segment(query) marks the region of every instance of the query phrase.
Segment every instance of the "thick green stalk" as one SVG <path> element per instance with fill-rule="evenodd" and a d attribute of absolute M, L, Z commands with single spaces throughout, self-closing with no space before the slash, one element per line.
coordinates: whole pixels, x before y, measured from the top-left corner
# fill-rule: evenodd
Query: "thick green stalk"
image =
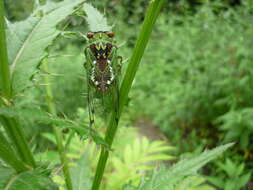
<path fill-rule="evenodd" d="M 118 113 L 114 112 L 113 113 L 111 118 L 106 132 L 105 140 L 108 144 L 110 148 L 116 133 L 118 124 L 123 108 L 127 101 L 129 92 L 131 88 L 133 81 L 146 47 L 152 31 L 153 27 L 163 5 L 166 0 L 151 0 L 141 30 L 136 43 L 125 75 L 120 89 L 120 94 L 119 111 Z M 101 182 L 109 154 L 108 148 L 102 148 L 99 160 L 97 167 L 95 176 L 92 187 L 92 190 L 98 190 Z"/>
<path fill-rule="evenodd" d="M 5 26 L 4 15 L 4 9 L 3 0 L 0 0 L 0 72 L 0 81 L 1 93 L 0 95 L 4 96 L 4 98 L 9 99 L 11 98 L 11 85 L 9 68 L 7 52 L 6 39 L 5 33 L 5 29 L 4 24 Z"/>
<path fill-rule="evenodd" d="M 53 129 L 55 136 L 57 144 L 58 151 L 60 156 L 61 162 L 63 168 L 63 172 L 65 179 L 66 185 L 68 190 L 73 190 L 73 187 L 70 173 L 68 164 L 69 162 L 69 161 L 66 154 L 66 150 L 63 144 L 63 137 L 62 133 L 60 129 L 54 126 Z M 46 93 L 47 97 L 46 99 L 48 106 L 49 112 L 54 115 L 57 115 L 55 105 L 53 102 L 53 93 L 52 93 L 50 76 L 49 75 L 45 75 L 44 78 L 46 84 Z M 47 60 L 44 60 L 43 65 L 44 70 L 47 72 L 49 72 L 48 63 L 47 65 Z"/>
<path fill-rule="evenodd" d="M 3 0 L 0 0 L 0 101 L 0 106 L 9 105 L 12 99 L 11 87 L 11 83 L 9 67 L 7 51 L 6 39 L 5 32 L 4 11 L 4 9 Z M 32 166 L 30 167 L 35 167 L 35 162 L 31 152 L 25 138 L 25 136 L 19 124 L 15 118 L 8 118 L 4 116 L 0 116 L 0 120 L 5 128 L 5 129 L 15 148 L 19 156 L 26 164 Z"/>

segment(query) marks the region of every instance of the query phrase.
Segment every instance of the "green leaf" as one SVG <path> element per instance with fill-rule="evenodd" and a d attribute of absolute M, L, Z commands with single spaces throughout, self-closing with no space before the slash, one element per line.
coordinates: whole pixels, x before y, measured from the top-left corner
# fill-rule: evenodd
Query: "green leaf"
<path fill-rule="evenodd" d="M 85 0 L 78 0 L 70 1 L 66 0 L 59 3 L 51 3 L 47 4 L 35 11 L 33 15 L 29 17 L 25 20 L 20 22 L 12 23 L 7 22 L 7 39 L 9 58 L 9 63 L 11 64 L 12 86 L 15 91 L 15 94 L 23 90 L 29 86 L 29 80 L 36 71 L 39 64 L 46 54 L 45 50 L 48 46 L 52 44 L 53 40 L 59 35 L 60 31 L 56 29 L 56 25 L 65 18 L 73 12 L 75 7 L 81 3 Z M 39 16 L 38 13 L 42 13 Z"/>
<path fill-rule="evenodd" d="M 82 124 L 76 123 L 68 119 L 61 118 L 48 113 L 42 110 L 38 107 L 25 107 L 13 106 L 11 107 L 1 107 L 0 110 L 0 115 L 3 115 L 7 117 L 13 117 L 21 119 L 38 121 L 45 124 L 51 124 L 56 126 L 68 128 L 73 130 L 83 137 L 83 138 L 87 137 L 88 132 L 88 128 Z M 93 135 L 96 135 L 95 131 Z M 34 117 L 31 117 L 31 113 L 32 115 Z"/>
<path fill-rule="evenodd" d="M 85 3 L 83 6 L 83 8 L 86 14 L 86 16 L 85 18 L 89 26 L 90 31 L 94 32 L 101 31 L 111 31 L 112 29 L 112 27 L 107 24 L 107 20 L 105 16 L 100 13 L 97 9 L 92 6 L 92 5 Z"/>
<path fill-rule="evenodd" d="M 247 148 L 247 147 L 249 144 L 249 137 L 251 133 L 251 131 L 245 130 L 240 136 L 240 146 L 243 148 Z"/>
<path fill-rule="evenodd" d="M 236 190 L 237 188 L 237 183 L 236 185 L 235 181 L 229 180 L 227 181 L 226 182 L 224 188 L 224 190 Z"/>
<path fill-rule="evenodd" d="M 6 183 L 14 172 L 15 171 L 10 168 L 6 167 L 0 165 L 0 188 L 1 190 L 5 188 L 4 187 Z"/>
<path fill-rule="evenodd" d="M 224 180 L 218 177 L 207 177 L 207 179 L 209 182 L 222 189 L 224 185 Z"/>
<path fill-rule="evenodd" d="M 75 167 L 71 168 L 71 171 L 70 171 L 73 184 L 73 189 L 75 190 L 79 190 L 90 189 L 91 185 L 91 175 L 90 166 L 87 159 L 87 156 L 84 154 L 77 162 Z"/>
<path fill-rule="evenodd" d="M 0 158 L 7 164 L 8 164 L 14 168 L 17 172 L 21 172 L 27 170 L 28 170 L 27 166 L 21 161 L 18 159 L 16 154 L 11 145 L 6 138 L 0 131 Z"/>
<path fill-rule="evenodd" d="M 203 152 L 202 154 L 194 158 L 187 160 L 183 160 L 179 162 L 170 168 L 169 169 L 165 169 L 155 172 L 151 179 L 143 183 L 139 188 L 139 190 L 174 190 L 176 184 L 177 184 L 184 179 L 184 177 L 195 175 L 197 171 L 207 163 L 210 161 L 215 158 L 227 149 L 233 145 L 233 143 L 229 143 L 231 144 L 224 145 L 219 147 L 212 150 Z"/>
<path fill-rule="evenodd" d="M 54 151 L 53 151 L 48 150 L 44 152 L 40 152 L 36 154 L 35 153 L 35 158 L 37 162 L 49 163 L 51 167 L 51 165 L 53 166 L 60 163 L 59 160 L 60 160 L 58 152 Z"/>
<path fill-rule="evenodd" d="M 5 190 L 57 190 L 57 188 L 55 184 L 51 181 L 47 173 L 49 173 L 43 169 L 38 169 L 21 173 L 20 174 L 16 174 L 12 172 L 6 168 L 0 168 L 0 189 Z"/>
<path fill-rule="evenodd" d="M 177 184 L 176 190 L 215 190 L 215 188 L 209 185 L 205 184 L 204 184 L 206 180 L 202 176 L 198 176 L 199 175 L 195 176 L 191 176 L 187 177 L 178 185 Z"/>
<path fill-rule="evenodd" d="M 146 172 L 149 170 L 153 170 L 158 161 L 167 161 L 173 159 L 173 156 L 168 155 L 166 152 L 174 148 L 170 146 L 164 141 L 150 141 L 145 136 L 141 138 L 137 138 L 130 143 L 126 144 L 126 146 L 121 148 L 124 150 L 123 153 L 118 156 L 113 155 L 110 162 L 113 166 L 113 173 L 106 174 L 107 185 L 107 189 L 122 189 L 123 185 L 130 182 L 137 185 L 144 174 Z"/>
<path fill-rule="evenodd" d="M 251 173 L 248 173 L 240 177 L 240 180 L 238 185 L 240 188 L 246 185 L 247 183 L 248 182 L 249 182 L 251 175 Z"/>

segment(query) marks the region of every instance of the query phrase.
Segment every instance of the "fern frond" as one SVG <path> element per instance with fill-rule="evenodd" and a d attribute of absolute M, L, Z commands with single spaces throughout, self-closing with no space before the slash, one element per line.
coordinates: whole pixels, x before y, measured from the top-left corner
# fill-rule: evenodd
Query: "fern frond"
<path fill-rule="evenodd" d="M 212 150 L 203 152 L 202 154 L 194 158 L 187 160 L 183 160 L 179 162 L 170 168 L 168 169 L 162 169 L 159 171 L 154 172 L 154 173 L 151 179 L 142 183 L 138 189 L 139 190 L 175 190 L 177 184 L 178 184 L 187 177 L 196 175 L 197 171 L 208 162 L 215 158 L 227 149 L 233 145 L 233 143 L 229 143 L 231 144 L 224 145 L 219 147 Z"/>
<path fill-rule="evenodd" d="M 115 190 L 122 189 L 124 184 L 125 184 L 131 180 L 136 185 L 139 183 L 140 179 L 145 173 L 147 171 L 149 171 L 155 168 L 158 161 L 169 160 L 175 158 L 167 154 L 167 152 L 173 150 L 174 148 L 170 146 L 165 142 L 161 141 L 154 141 L 152 142 L 145 137 L 140 138 L 138 133 L 135 128 L 127 127 L 121 127 L 117 136 L 115 140 L 115 144 L 114 149 L 107 168 L 105 178 L 105 189 Z M 82 166 L 78 166 L 78 160 L 84 159 L 83 156 L 89 161 L 89 166 L 91 170 L 95 170 L 96 164 L 98 160 L 99 156 L 99 150 L 96 143 L 87 140 L 83 142 L 76 134 L 72 139 L 69 145 L 68 152 L 68 157 L 71 161 L 69 166 L 74 170 Z M 54 142 L 53 135 L 47 134 L 43 135 L 51 141 Z"/>
<path fill-rule="evenodd" d="M 169 160 L 173 159 L 174 157 L 169 155 L 164 152 L 166 151 L 174 149 L 165 142 L 161 141 L 157 141 L 151 142 L 145 137 L 139 139 L 135 139 L 131 144 L 127 144 L 124 150 L 124 154 L 119 157 L 111 157 L 111 163 L 113 164 L 114 172 L 106 174 L 107 178 L 108 188 L 106 189 L 121 189 L 124 185 L 130 181 L 134 184 L 138 184 L 141 178 L 145 173 L 147 171 L 154 169 L 155 165 L 158 161 L 162 161 Z"/>
<path fill-rule="evenodd" d="M 204 177 L 196 175 L 197 176 L 193 176 L 187 177 L 175 187 L 175 190 L 215 190 L 215 188 L 207 184 L 204 184 L 206 180 L 205 179 Z"/>

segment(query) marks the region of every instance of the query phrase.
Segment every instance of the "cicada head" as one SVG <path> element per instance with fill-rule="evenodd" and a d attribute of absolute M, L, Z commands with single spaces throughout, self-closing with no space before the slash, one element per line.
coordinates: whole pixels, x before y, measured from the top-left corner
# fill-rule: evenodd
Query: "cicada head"
<path fill-rule="evenodd" d="M 90 32 L 86 34 L 88 35 L 86 35 L 89 40 L 89 43 L 91 43 L 99 41 L 108 41 L 113 42 L 113 39 L 115 34 L 114 32 L 106 31 L 101 31 L 99 32 Z"/>

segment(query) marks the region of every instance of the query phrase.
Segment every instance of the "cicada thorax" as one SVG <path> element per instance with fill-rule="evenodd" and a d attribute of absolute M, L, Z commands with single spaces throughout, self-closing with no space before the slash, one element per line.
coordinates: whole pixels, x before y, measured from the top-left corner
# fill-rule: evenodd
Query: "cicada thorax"
<path fill-rule="evenodd" d="M 114 82 L 115 76 L 115 72 L 113 68 L 112 58 L 113 58 L 111 54 L 112 54 L 113 48 L 116 48 L 109 42 L 97 42 L 90 44 L 89 47 L 93 55 L 93 62 L 91 74 L 90 79 L 91 81 L 98 91 L 105 93 L 110 87 Z"/>

